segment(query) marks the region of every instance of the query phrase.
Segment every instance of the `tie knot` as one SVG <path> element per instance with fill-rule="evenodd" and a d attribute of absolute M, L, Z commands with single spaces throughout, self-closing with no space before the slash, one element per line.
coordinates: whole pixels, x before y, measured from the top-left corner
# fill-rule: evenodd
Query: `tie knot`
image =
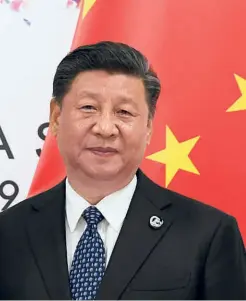
<path fill-rule="evenodd" d="M 90 206 L 84 211 L 82 215 L 85 220 L 86 221 L 88 225 L 96 225 L 104 219 L 104 217 L 100 211 L 95 207 L 94 206 Z"/>

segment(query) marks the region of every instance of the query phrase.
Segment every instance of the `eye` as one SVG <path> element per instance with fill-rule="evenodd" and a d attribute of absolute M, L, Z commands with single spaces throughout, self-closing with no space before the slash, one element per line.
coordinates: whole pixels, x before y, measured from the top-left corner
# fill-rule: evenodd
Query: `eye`
<path fill-rule="evenodd" d="M 93 111 L 97 109 L 93 106 L 91 105 L 86 105 L 79 108 L 85 111 Z"/>
<path fill-rule="evenodd" d="M 120 110 L 119 113 L 120 115 L 127 116 L 132 116 L 132 115 L 129 111 L 125 110 Z"/>

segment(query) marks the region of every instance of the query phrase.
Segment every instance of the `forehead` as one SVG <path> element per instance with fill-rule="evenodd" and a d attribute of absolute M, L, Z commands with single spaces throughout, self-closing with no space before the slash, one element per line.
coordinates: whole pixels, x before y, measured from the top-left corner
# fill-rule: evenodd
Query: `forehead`
<path fill-rule="evenodd" d="M 134 98 L 145 98 L 145 90 L 143 82 L 141 78 L 135 76 L 118 73 L 109 73 L 105 71 L 97 70 L 87 71 L 79 73 L 74 80 L 71 86 L 71 92 L 74 92 L 77 96 L 82 97 L 88 93 L 94 93 L 102 96 L 109 96 L 109 94 L 116 97 L 118 96 Z"/>

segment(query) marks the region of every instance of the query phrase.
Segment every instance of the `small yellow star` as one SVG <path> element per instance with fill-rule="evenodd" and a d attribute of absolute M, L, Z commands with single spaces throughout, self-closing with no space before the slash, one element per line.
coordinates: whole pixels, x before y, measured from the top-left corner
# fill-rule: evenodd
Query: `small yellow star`
<path fill-rule="evenodd" d="M 82 18 L 84 19 L 87 14 L 92 7 L 96 1 L 97 0 L 84 0 L 83 4 L 83 8 L 81 9 L 83 9 Z"/>
<path fill-rule="evenodd" d="M 191 160 L 190 161 L 189 155 L 191 151 L 194 147 L 200 137 L 198 136 L 189 140 L 181 142 L 178 141 L 168 126 L 166 126 L 166 149 L 160 151 L 151 155 L 147 156 L 146 158 L 166 165 L 166 187 L 168 186 L 178 171 L 179 170 L 190 172 L 195 174 L 199 174 L 199 172 Z"/>
<path fill-rule="evenodd" d="M 237 111 L 246 110 L 246 80 L 243 78 L 235 74 L 236 75 L 234 75 L 241 93 L 242 94 L 231 107 L 228 108 L 226 112 L 233 112 Z"/>

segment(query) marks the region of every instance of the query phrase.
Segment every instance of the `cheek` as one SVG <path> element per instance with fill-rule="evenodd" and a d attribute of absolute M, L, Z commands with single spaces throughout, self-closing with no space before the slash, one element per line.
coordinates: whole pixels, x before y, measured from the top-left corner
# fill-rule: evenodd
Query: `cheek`
<path fill-rule="evenodd" d="M 60 139 L 60 142 L 64 144 L 68 148 L 77 143 L 80 139 L 81 134 L 82 130 L 81 123 L 75 120 L 74 120 L 68 116 L 61 116 L 58 131 L 58 139 Z"/>
<path fill-rule="evenodd" d="M 60 118 L 60 124 L 61 132 L 62 132 L 67 136 L 73 136 L 78 134 L 76 133 L 79 133 L 81 126 L 82 123 L 79 117 L 78 115 L 77 117 L 76 111 L 70 110 L 64 110 L 61 115 Z"/>
<path fill-rule="evenodd" d="M 136 150 L 140 150 L 144 148 L 147 144 L 148 130 L 146 127 L 142 126 L 132 126 L 128 128 L 126 127 L 124 131 L 123 130 L 124 135 L 124 139 L 126 147 L 131 152 L 135 152 Z"/>

